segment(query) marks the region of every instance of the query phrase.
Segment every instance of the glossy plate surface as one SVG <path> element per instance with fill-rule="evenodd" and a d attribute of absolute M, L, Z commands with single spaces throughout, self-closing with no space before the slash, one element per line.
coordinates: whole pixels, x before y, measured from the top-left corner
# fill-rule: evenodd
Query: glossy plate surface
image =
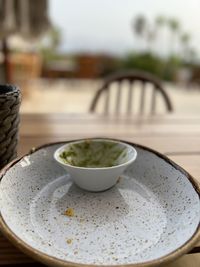
<path fill-rule="evenodd" d="M 184 246 L 190 248 L 194 242 L 195 237 L 199 234 L 200 210 L 200 203 L 198 189 L 190 176 L 180 168 L 160 155 L 143 147 L 135 145 L 138 155 L 136 160 L 125 172 L 120 178 L 116 186 L 109 190 L 99 193 L 90 193 L 82 190 L 73 184 L 69 176 L 65 171 L 53 158 L 54 151 L 64 143 L 46 146 L 23 158 L 6 171 L 2 178 L 0 185 L 0 200 L 1 222 L 6 233 L 12 240 L 20 243 L 20 247 L 25 247 L 29 254 L 39 254 L 39 259 L 43 257 L 48 258 L 48 263 L 56 265 L 79 264 L 93 265 L 140 264 L 155 262 L 161 258 L 175 252 L 182 246 L 184 253 Z"/>

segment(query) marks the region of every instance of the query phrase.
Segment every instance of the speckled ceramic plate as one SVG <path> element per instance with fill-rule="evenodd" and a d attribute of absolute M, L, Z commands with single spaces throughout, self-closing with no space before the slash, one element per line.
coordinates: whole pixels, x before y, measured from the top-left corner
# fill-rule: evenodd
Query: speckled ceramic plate
<path fill-rule="evenodd" d="M 199 190 L 198 186 L 190 175 L 174 163 L 155 151 L 133 144 L 138 153 L 137 159 L 125 172 L 120 178 L 116 186 L 107 191 L 99 193 L 90 193 L 82 190 L 73 184 L 69 176 L 62 167 L 57 164 L 53 157 L 54 151 L 64 143 L 45 146 L 26 156 L 4 169 L 0 185 L 0 208 L 1 214 L 0 223 L 4 233 L 20 248 L 36 259 L 53 266 L 105 265 L 122 265 L 153 266 L 173 259 L 185 253 L 193 247 L 199 235 L 200 209 Z"/>

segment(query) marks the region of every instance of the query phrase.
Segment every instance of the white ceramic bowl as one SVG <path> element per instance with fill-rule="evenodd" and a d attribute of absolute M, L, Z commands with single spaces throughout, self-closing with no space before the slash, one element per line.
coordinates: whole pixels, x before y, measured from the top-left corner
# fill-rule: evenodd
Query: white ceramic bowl
<path fill-rule="evenodd" d="M 105 190 L 115 185 L 120 176 L 129 164 L 130 164 L 136 159 L 137 153 L 135 149 L 131 146 L 125 143 L 117 141 L 106 139 L 91 139 L 87 140 L 84 140 L 72 142 L 66 144 L 55 151 L 54 156 L 55 160 L 65 168 L 72 178 L 77 185 L 83 189 L 96 192 Z"/>

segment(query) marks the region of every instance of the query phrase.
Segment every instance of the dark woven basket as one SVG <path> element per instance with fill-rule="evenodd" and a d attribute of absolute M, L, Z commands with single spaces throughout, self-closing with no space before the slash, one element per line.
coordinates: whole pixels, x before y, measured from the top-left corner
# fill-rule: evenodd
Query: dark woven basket
<path fill-rule="evenodd" d="M 19 111 L 21 100 L 21 96 L 19 88 L 15 86 L 11 85 L 0 85 L 0 169 L 17 156 L 18 131 L 19 121 Z"/>

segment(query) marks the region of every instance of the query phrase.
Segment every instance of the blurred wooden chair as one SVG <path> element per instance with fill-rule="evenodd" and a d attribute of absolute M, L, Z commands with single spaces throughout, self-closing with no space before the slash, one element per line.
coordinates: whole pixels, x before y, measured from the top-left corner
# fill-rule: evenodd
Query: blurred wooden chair
<path fill-rule="evenodd" d="M 100 100 L 103 100 L 102 105 L 104 114 L 115 114 L 120 115 L 122 112 L 128 115 L 131 114 L 154 114 L 156 111 L 157 101 L 158 96 L 163 102 L 161 106 L 164 104 L 165 112 L 173 112 L 172 104 L 169 97 L 163 88 L 161 81 L 152 75 L 145 72 L 137 71 L 123 71 L 110 76 L 105 79 L 102 86 L 96 93 L 91 103 L 89 111 L 92 112 L 97 112 L 97 107 Z M 115 85 L 115 95 L 111 95 L 111 87 Z M 140 89 L 140 94 L 137 93 L 137 100 L 135 94 L 136 89 Z M 147 90 L 151 95 L 148 96 L 148 101 L 146 101 Z M 126 86 L 126 96 L 122 97 L 125 90 Z"/>
<path fill-rule="evenodd" d="M 29 92 L 29 88 L 31 84 L 32 81 L 35 80 L 40 77 L 42 70 L 42 60 L 39 54 L 31 53 L 14 53 L 9 56 L 8 65 L 9 63 L 9 77 L 10 83 L 17 84 L 20 88 L 22 92 L 23 96 L 27 96 Z"/>

